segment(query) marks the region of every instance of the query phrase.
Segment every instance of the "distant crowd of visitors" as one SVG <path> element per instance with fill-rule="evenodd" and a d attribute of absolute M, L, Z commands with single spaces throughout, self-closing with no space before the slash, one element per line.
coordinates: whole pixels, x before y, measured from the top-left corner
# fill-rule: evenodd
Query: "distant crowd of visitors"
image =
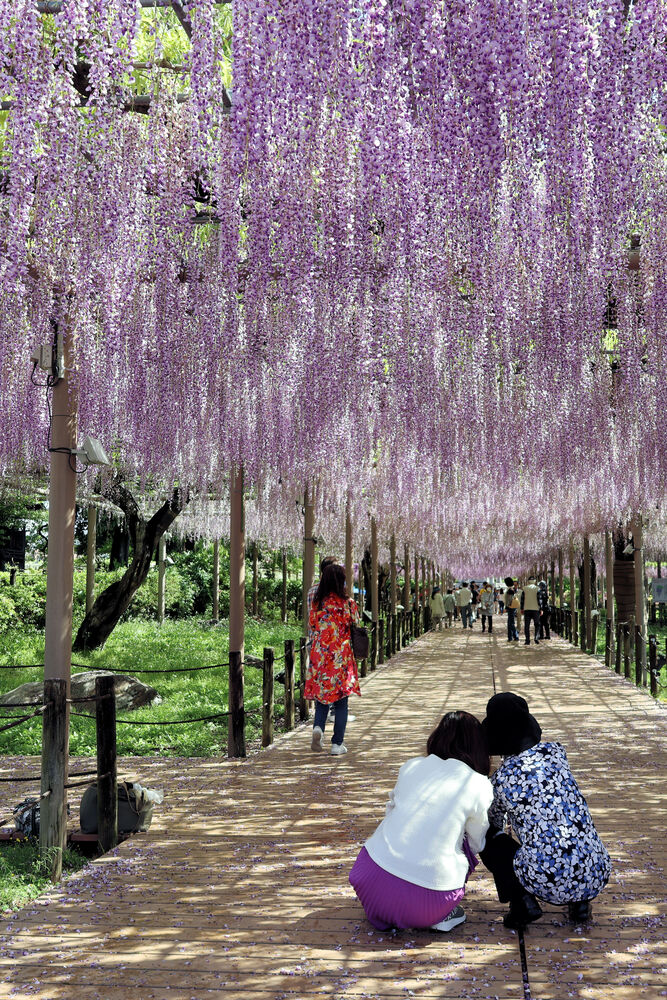
<path fill-rule="evenodd" d="M 542 916 L 541 902 L 567 906 L 569 920 L 577 925 L 590 919 L 592 902 L 610 878 L 610 860 L 560 744 L 542 739 L 542 730 L 524 698 L 506 691 L 490 698 L 483 723 L 466 711 L 448 711 L 428 738 L 425 753 L 402 764 L 382 822 L 360 850 L 349 878 L 371 924 L 377 928 L 424 928 L 448 932 L 466 920 L 461 904 L 467 882 L 480 858 L 494 877 L 499 900 L 510 904 L 502 922 L 509 928 L 520 929 Z M 361 694 L 350 633 L 360 614 L 347 589 L 344 569 L 331 558 L 321 563 L 321 578 L 308 594 L 310 649 L 304 696 L 315 701 L 311 749 L 321 753 L 329 710 L 333 709 L 332 755 L 344 755 L 349 694 Z M 530 643 L 530 622 L 536 639 L 549 637 L 547 587 L 530 576 L 523 589 L 509 576 L 503 588 L 464 582 L 444 595 L 435 587 L 431 600 L 434 628 L 451 627 L 458 616 L 465 630 L 479 617 L 484 631 L 493 632 L 493 615 L 507 613 L 508 641 L 518 641 L 517 616 L 523 614 L 526 643 Z M 503 760 L 492 772 L 491 755 Z"/>
<path fill-rule="evenodd" d="M 519 642 L 519 617 L 523 615 L 525 644 L 530 645 L 530 624 L 533 623 L 534 642 L 538 645 L 541 639 L 550 639 L 550 610 L 548 589 L 545 581 L 536 582 L 536 578 L 531 575 L 523 588 L 511 577 L 505 577 L 505 587 L 496 587 L 487 580 L 478 585 L 475 581 L 468 582 L 464 581 L 450 588 L 443 594 L 439 586 L 434 587 L 430 599 L 432 629 L 439 630 L 452 627 L 455 620 L 460 620 L 464 629 L 472 629 L 475 621 L 480 619 L 482 632 L 493 633 L 493 616 L 507 614 L 507 642 Z"/>

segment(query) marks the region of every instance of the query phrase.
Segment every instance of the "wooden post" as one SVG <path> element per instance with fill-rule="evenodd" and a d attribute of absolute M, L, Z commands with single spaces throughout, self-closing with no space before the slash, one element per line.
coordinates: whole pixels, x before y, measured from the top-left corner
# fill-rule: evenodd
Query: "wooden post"
<path fill-rule="evenodd" d="M 403 603 L 406 615 L 409 612 L 411 604 L 410 599 L 411 595 L 410 578 L 410 568 L 409 549 L 408 545 L 404 545 L 404 570 Z"/>
<path fill-rule="evenodd" d="M 379 568 L 378 557 L 378 548 L 377 525 L 375 517 L 371 518 L 371 583 L 370 587 L 371 593 L 371 613 L 373 622 L 377 623 L 379 614 L 378 575 Z"/>
<path fill-rule="evenodd" d="M 623 626 L 623 652 L 624 674 L 625 678 L 629 679 L 631 675 L 630 660 L 630 623 L 624 621 Z"/>
<path fill-rule="evenodd" d="M 644 574 L 643 530 L 642 519 L 639 515 L 632 520 L 631 527 L 634 549 L 635 599 L 636 651 L 635 655 L 641 677 L 644 678 L 646 673 L 646 639 L 647 631 Z"/>
<path fill-rule="evenodd" d="M 615 626 L 614 596 L 613 589 L 613 554 L 612 537 L 610 531 L 605 531 L 605 583 L 606 605 L 606 618 L 610 626 L 609 637 L 610 635 L 609 659 L 608 666 L 611 668 L 614 662 Z"/>
<path fill-rule="evenodd" d="M 287 623 L 287 552 L 285 546 L 282 549 L 282 578 L 281 601 L 281 619 L 283 623 Z"/>
<path fill-rule="evenodd" d="M 274 650 L 270 647 L 264 647 L 263 654 L 263 681 L 262 690 L 263 694 L 262 711 L 262 746 L 267 747 L 273 742 L 274 728 Z"/>
<path fill-rule="evenodd" d="M 579 610 L 579 647 L 582 652 L 587 652 L 589 649 L 587 635 L 585 607 Z"/>
<path fill-rule="evenodd" d="M 576 589 L 576 584 L 574 558 L 574 545 L 572 540 L 570 540 L 569 549 L 569 564 L 570 586 L 570 604 L 571 626 L 571 641 L 575 646 L 577 643 L 577 623 L 578 619 L 577 612 Z"/>
<path fill-rule="evenodd" d="M 300 721 L 307 721 L 309 717 L 308 705 L 304 693 L 309 654 L 307 644 L 307 638 L 303 635 L 300 639 L 299 650 L 299 715 Z"/>
<path fill-rule="evenodd" d="M 559 606 L 562 611 L 564 600 L 564 587 L 563 564 L 563 552 L 562 547 L 558 547 L 558 563 L 559 585 Z"/>
<path fill-rule="evenodd" d="M 395 535 L 392 533 L 390 540 L 390 606 L 389 629 L 389 647 L 390 655 L 393 655 L 396 651 L 397 646 L 396 641 L 396 616 L 397 594 L 396 555 L 396 546 Z"/>
<path fill-rule="evenodd" d="M 556 606 L 556 579 L 555 562 L 552 557 L 550 568 L 551 574 L 551 585 L 550 589 L 551 593 L 551 602 L 552 606 Z"/>
<path fill-rule="evenodd" d="M 285 671 L 284 694 L 284 713 L 285 717 L 284 724 L 286 731 L 290 731 L 294 728 L 295 718 L 294 689 L 295 661 L 294 640 L 284 640 Z"/>
<path fill-rule="evenodd" d="M 86 576 L 86 613 L 89 612 L 94 602 L 95 574 L 96 548 L 96 539 L 97 507 L 93 504 L 89 504 L 87 512 L 87 553 Z"/>
<path fill-rule="evenodd" d="M 381 665 L 385 662 L 385 620 L 383 616 L 380 616 L 378 620 L 378 664 Z"/>
<path fill-rule="evenodd" d="M 165 592 L 166 544 L 164 535 L 162 535 L 158 543 L 158 581 L 157 604 L 157 614 L 158 622 L 162 625 L 165 615 Z"/>
<path fill-rule="evenodd" d="M 41 803 L 40 853 L 52 879 L 57 882 L 61 875 L 66 832 L 66 789 L 69 743 L 69 713 L 67 701 L 70 695 L 74 551 L 74 532 L 76 513 L 76 475 L 70 453 L 77 448 L 77 425 L 78 391 L 76 381 L 70 377 L 76 366 L 72 315 L 67 314 L 63 330 L 54 329 L 56 353 L 62 360 L 54 374 L 50 446 L 49 516 L 45 637 L 44 698 L 49 707 L 44 713 L 43 728 L 41 792 L 50 794 Z"/>
<path fill-rule="evenodd" d="M 68 681 L 64 678 L 49 678 L 44 681 L 44 703 L 47 707 L 43 714 L 43 732 L 41 770 L 41 790 L 43 797 L 40 809 L 40 854 L 42 862 L 52 881 L 59 881 L 62 874 L 62 855 L 66 844 L 67 800 L 65 785 L 67 781 L 69 731 L 68 692 Z"/>
<path fill-rule="evenodd" d="M 115 677 L 111 675 L 99 675 L 95 681 L 97 748 L 97 816 L 98 848 L 101 853 L 105 853 L 113 849 L 118 843 L 117 784 L 116 702 L 115 697 Z"/>
<path fill-rule="evenodd" d="M 252 613 L 255 618 L 259 615 L 258 575 L 258 546 L 255 540 L 252 547 L 252 571 L 253 575 L 252 580 Z"/>
<path fill-rule="evenodd" d="M 635 625 L 635 682 L 637 686 L 645 686 L 645 670 L 643 664 L 646 660 L 644 646 L 644 642 L 639 625 Z M 644 653 L 644 657 L 642 661 L 642 653 Z"/>
<path fill-rule="evenodd" d="M 348 503 L 346 513 L 345 536 L 345 560 L 346 588 L 349 596 L 354 598 L 354 583 L 353 560 L 352 529 L 352 522 Z"/>
<path fill-rule="evenodd" d="M 427 610 L 430 605 L 426 596 L 426 592 L 428 585 L 428 579 L 426 569 L 427 564 L 425 558 L 422 556 L 421 563 L 421 576 L 422 590 L 420 604 L 420 630 L 426 633 L 428 624 L 427 619 Z"/>
<path fill-rule="evenodd" d="M 657 636 L 653 634 L 649 636 L 649 651 L 650 692 L 653 697 L 657 699 L 659 690 L 658 681 L 657 658 Z"/>
<path fill-rule="evenodd" d="M 314 506 L 311 487 L 306 487 L 304 494 L 304 529 L 303 552 L 302 601 L 302 629 L 304 637 L 309 634 L 309 614 L 307 597 L 314 580 L 315 564 L 314 519 Z"/>
<path fill-rule="evenodd" d="M 586 533 L 583 538 L 583 573 L 584 595 L 585 640 L 585 651 L 592 652 L 592 630 L 591 613 L 592 609 L 591 594 L 591 570 L 590 547 L 589 537 Z"/>
<path fill-rule="evenodd" d="M 616 622 L 615 653 L 615 658 L 614 662 L 615 668 L 615 672 L 620 675 L 621 673 L 621 660 L 623 648 L 623 626 L 621 622 Z"/>
<path fill-rule="evenodd" d="M 244 477 L 242 467 L 232 470 L 230 496 L 230 554 L 229 677 L 228 694 L 229 702 L 228 737 L 228 753 L 230 757 L 245 757 L 244 667 L 245 565 L 245 523 L 244 500 Z"/>
<path fill-rule="evenodd" d="M 414 564 L 415 588 L 414 604 L 413 637 L 416 638 L 420 636 L 419 626 L 421 602 L 420 567 L 420 561 L 415 551 Z"/>
<path fill-rule="evenodd" d="M 220 543 L 218 538 L 214 539 L 213 556 L 213 575 L 212 598 L 212 619 L 216 624 L 219 620 L 219 610 L 220 556 Z"/>

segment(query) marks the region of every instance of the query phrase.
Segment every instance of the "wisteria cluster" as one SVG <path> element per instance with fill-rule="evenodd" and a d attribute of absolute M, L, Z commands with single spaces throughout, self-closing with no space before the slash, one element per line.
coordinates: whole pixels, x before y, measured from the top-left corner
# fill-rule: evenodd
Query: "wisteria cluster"
<path fill-rule="evenodd" d="M 231 91 L 219 5 L 210 0 L 184 3 L 193 34 L 181 77 L 162 70 L 158 11 L 143 14 L 137 0 L 64 0 L 55 14 L 40 14 L 34 0 L 0 0 L 0 89 L 10 108 L 3 116 L 0 258 L 0 474 L 46 464 L 44 395 L 30 387 L 30 352 L 51 337 L 52 319 L 74 339 L 81 428 L 105 441 L 121 466 L 151 485 L 186 483 L 201 496 L 225 496 L 231 467 L 243 465 L 254 512 L 248 531 L 283 544 L 301 537 L 296 501 L 308 483 L 315 490 L 318 523 L 340 530 L 348 507 L 360 543 L 375 515 L 384 540 L 392 533 L 458 574 L 476 567 L 482 554 L 489 569 L 532 564 L 577 533 L 595 533 L 637 512 L 659 522 L 667 489 L 667 169 L 667 3 L 659 0 L 358 0 L 233 0 Z M 130 110 L 136 89 L 137 38 L 155 32 L 147 115 Z"/>

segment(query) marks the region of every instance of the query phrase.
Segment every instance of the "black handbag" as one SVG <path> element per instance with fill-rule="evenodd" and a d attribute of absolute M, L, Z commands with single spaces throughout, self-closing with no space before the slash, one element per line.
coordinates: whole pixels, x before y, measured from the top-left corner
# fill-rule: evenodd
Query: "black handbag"
<path fill-rule="evenodd" d="M 366 629 L 357 625 L 352 621 L 350 626 L 351 640 L 351 645 L 355 658 L 359 660 L 368 658 L 369 652 L 369 635 Z"/>

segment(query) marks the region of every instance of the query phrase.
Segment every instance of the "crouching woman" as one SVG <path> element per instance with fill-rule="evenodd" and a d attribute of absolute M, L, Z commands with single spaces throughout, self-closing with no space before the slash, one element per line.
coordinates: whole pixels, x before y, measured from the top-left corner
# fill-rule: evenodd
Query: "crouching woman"
<path fill-rule="evenodd" d="M 409 759 L 400 769 L 396 784 L 390 795 L 384 819 L 360 851 L 349 878 L 371 924 L 378 929 L 399 928 L 429 928 L 447 932 L 464 921 L 466 916 L 460 905 L 468 876 L 478 862 L 475 856 L 484 846 L 488 825 L 487 812 L 492 800 L 492 787 L 488 778 L 489 758 L 480 722 L 468 712 L 454 711 L 446 714 L 427 740 L 426 756 Z"/>

